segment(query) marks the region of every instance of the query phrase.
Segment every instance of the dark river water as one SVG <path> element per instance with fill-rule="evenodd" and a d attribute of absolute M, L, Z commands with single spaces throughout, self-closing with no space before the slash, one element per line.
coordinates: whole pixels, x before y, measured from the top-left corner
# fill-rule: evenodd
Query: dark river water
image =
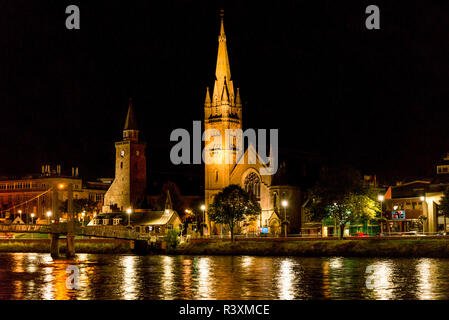
<path fill-rule="evenodd" d="M 0 257 L 0 299 L 175 299 L 281 299 L 285 300 L 296 299 L 449 299 L 449 260 L 424 258 L 416 259 L 343 258 L 262 257 L 242 256 L 175 256 L 155 255 L 151 256 L 78 254 L 74 260 L 53 260 L 48 254 L 26 253 L 2 253 Z M 68 288 L 66 283 L 69 276 L 66 269 L 70 266 L 77 266 L 79 289 Z"/>

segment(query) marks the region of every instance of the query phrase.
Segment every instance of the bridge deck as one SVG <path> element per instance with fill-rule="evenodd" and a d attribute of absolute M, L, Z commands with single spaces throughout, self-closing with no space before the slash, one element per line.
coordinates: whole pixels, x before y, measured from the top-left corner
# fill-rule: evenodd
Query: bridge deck
<path fill-rule="evenodd" d="M 75 235 L 95 237 L 120 239 L 131 240 L 154 240 L 157 238 L 147 233 L 139 233 L 129 229 L 113 228 L 105 226 L 93 226 L 83 227 L 75 226 L 73 234 Z M 67 234 L 67 224 L 36 225 L 28 225 L 12 224 L 10 225 L 0 224 L 0 233 L 46 233 Z"/>

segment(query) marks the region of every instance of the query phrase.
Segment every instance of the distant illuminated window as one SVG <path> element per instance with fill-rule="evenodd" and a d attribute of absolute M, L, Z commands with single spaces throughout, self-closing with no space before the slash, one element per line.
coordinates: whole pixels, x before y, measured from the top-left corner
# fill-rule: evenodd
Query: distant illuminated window
<path fill-rule="evenodd" d="M 123 162 L 121 162 L 120 167 L 122 170 L 123 168 Z"/>

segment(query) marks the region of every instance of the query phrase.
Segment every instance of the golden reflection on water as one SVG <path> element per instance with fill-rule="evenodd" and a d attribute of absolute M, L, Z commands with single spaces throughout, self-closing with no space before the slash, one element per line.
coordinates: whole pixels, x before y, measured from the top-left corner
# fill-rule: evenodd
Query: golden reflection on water
<path fill-rule="evenodd" d="M 294 298 L 294 293 L 293 282 L 294 278 L 293 263 L 290 259 L 286 259 L 281 261 L 278 279 L 279 291 L 279 299 L 286 300 L 290 300 Z"/>
<path fill-rule="evenodd" d="M 211 259 L 208 257 L 201 257 L 197 259 L 198 281 L 198 299 L 212 299 L 212 295 L 211 284 L 213 282 L 210 277 Z M 219 283 L 215 285 L 220 285 Z"/>
<path fill-rule="evenodd" d="M 330 276 L 329 271 L 330 265 L 329 261 L 324 261 L 323 264 L 323 281 L 322 290 L 323 296 L 326 300 L 327 299 L 329 298 L 331 293 L 330 288 Z"/>
<path fill-rule="evenodd" d="M 174 257 L 170 256 L 165 256 L 162 261 L 163 265 L 163 269 L 162 286 L 163 296 L 161 297 L 165 300 L 170 300 L 174 299 L 173 291 L 174 291 Z"/>
<path fill-rule="evenodd" d="M 190 297 L 192 294 L 192 283 L 193 279 L 192 278 L 193 274 L 192 259 L 188 258 L 182 261 L 182 280 L 184 296 L 186 298 Z"/>
<path fill-rule="evenodd" d="M 435 266 L 430 259 L 424 258 L 420 259 L 417 265 L 417 269 L 418 275 L 417 274 L 418 282 L 418 294 L 417 298 L 421 300 L 435 299 L 433 284 L 432 274 L 435 274 L 437 270 Z"/>
<path fill-rule="evenodd" d="M 9 267 L 5 271 L 12 276 L 1 279 L 0 295 L 8 299 L 35 299 L 58 300 L 83 299 L 239 299 L 329 299 L 449 299 L 449 260 L 439 259 L 381 259 L 258 257 L 245 256 L 227 257 L 203 256 L 199 257 L 163 256 L 146 257 L 127 255 L 119 256 L 78 254 L 76 260 L 54 260 L 47 254 L 5 254 L 0 256 L 1 264 Z M 69 275 L 65 269 L 70 265 L 79 266 L 79 291 L 66 288 L 66 280 Z M 366 273 L 367 267 L 373 270 L 372 274 Z"/>
<path fill-rule="evenodd" d="M 395 298 L 393 288 L 394 290 L 394 284 L 392 280 L 394 271 L 391 261 L 380 261 L 370 265 L 372 267 L 373 273 L 370 275 L 366 274 L 372 279 L 372 288 L 368 288 L 371 292 L 374 299 L 381 300 L 389 300 Z"/>
<path fill-rule="evenodd" d="M 123 273 L 123 286 L 122 290 L 123 294 L 123 298 L 126 300 L 132 300 L 137 299 L 136 286 L 136 277 L 135 279 L 136 269 L 135 267 L 136 263 L 136 256 L 127 256 L 122 259 Z"/>
<path fill-rule="evenodd" d="M 49 266 L 43 268 L 44 274 L 44 283 L 41 290 L 42 298 L 45 300 L 54 300 L 55 296 L 54 295 L 54 282 L 55 278 L 53 274 L 53 268 Z"/>

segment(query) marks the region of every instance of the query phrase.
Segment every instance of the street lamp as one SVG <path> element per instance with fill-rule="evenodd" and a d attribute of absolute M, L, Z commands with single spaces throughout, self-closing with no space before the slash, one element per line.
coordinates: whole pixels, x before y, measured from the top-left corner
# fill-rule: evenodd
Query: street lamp
<path fill-rule="evenodd" d="M 287 236 L 287 223 L 286 212 L 286 208 L 288 205 L 288 201 L 286 200 L 282 200 L 281 204 L 284 209 L 284 234 L 286 238 Z"/>
<path fill-rule="evenodd" d="M 203 211 L 203 220 L 202 218 L 203 222 L 203 233 L 204 235 L 205 223 L 205 211 L 206 207 L 203 203 L 201 206 L 201 210 Z"/>
<path fill-rule="evenodd" d="M 378 199 L 380 202 L 380 213 L 381 219 L 383 218 L 383 206 L 384 196 L 382 195 L 378 195 Z M 380 225 L 381 223 L 381 234 L 383 233 L 382 226 L 382 220 L 381 220 Z"/>
<path fill-rule="evenodd" d="M 50 223 L 50 218 L 52 214 L 52 212 L 51 211 L 47 211 L 46 213 L 48 222 L 49 225 Z"/>
<path fill-rule="evenodd" d="M 35 214 L 33 213 L 31 213 L 30 217 L 31 215 L 31 224 L 33 224 L 33 222 Z"/>
<path fill-rule="evenodd" d="M 20 216 L 20 220 L 21 220 L 22 212 L 22 210 L 18 210 L 19 216 Z"/>
<path fill-rule="evenodd" d="M 130 227 L 130 216 L 132 212 L 132 209 L 130 208 L 128 208 L 126 212 L 127 212 L 128 216 L 128 227 Z"/>
<path fill-rule="evenodd" d="M 82 215 L 82 225 L 84 228 L 84 223 L 85 211 L 83 211 L 81 215 Z"/>

